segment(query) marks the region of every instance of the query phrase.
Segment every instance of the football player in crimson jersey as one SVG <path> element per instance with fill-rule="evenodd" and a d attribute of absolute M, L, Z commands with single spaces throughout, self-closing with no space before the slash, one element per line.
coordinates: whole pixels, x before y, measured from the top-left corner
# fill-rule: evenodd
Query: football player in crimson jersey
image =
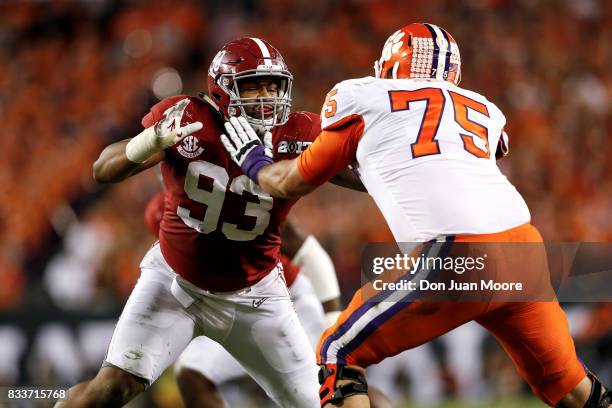
<path fill-rule="evenodd" d="M 313 235 L 305 237 L 288 221 L 282 233 L 281 252 L 281 260 L 284 275 L 294 307 L 311 343 L 314 347 L 324 329 L 334 323 L 341 310 L 338 285 L 332 261 Z M 218 386 L 224 382 L 246 375 L 245 371 L 231 355 L 218 344 L 205 336 L 199 336 L 193 340 L 179 358 L 174 367 L 178 384 L 186 407 L 211 408 L 220 408 L 226 406 Z M 160 225 L 164 210 L 165 192 L 161 191 L 149 201 L 145 211 L 145 220 L 152 234 L 157 237 L 159 233 Z M 382 408 L 391 406 L 387 398 L 374 387 L 370 387 L 369 396 L 375 407 Z"/>
<path fill-rule="evenodd" d="M 322 134 L 299 158 L 273 163 L 254 146 L 258 141 L 248 123 L 231 117 L 222 140 L 226 148 L 248 176 L 275 197 L 298 197 L 311 191 L 351 163 L 357 163 L 360 178 L 382 211 L 397 242 L 424 242 L 422 256 L 431 257 L 434 250 L 448 251 L 462 246 L 450 242 L 466 242 L 468 250 L 478 250 L 485 243 L 526 243 L 520 256 L 496 258 L 494 268 L 498 273 L 517 274 L 539 281 L 549 301 L 423 302 L 414 300 L 415 291 L 393 291 L 377 292 L 367 285 L 357 292 L 348 308 L 342 313 L 334 326 L 326 330 L 319 343 L 317 354 L 321 369 L 319 373 L 321 406 L 369 407 L 364 368 L 385 358 L 424 343 L 473 319 L 494 334 L 512 358 L 518 371 L 539 398 L 551 406 L 584 408 L 606 408 L 611 405 L 612 395 L 578 360 L 565 315 L 555 298 L 548 281 L 548 269 L 541 235 L 531 223 L 529 211 L 522 197 L 496 166 L 496 157 L 507 154 L 504 114 L 481 94 L 457 87 L 461 77 L 459 48 L 453 37 L 437 25 L 416 23 L 405 26 L 388 39 L 375 66 L 375 76 L 341 82 L 328 94 L 322 112 Z"/>
<path fill-rule="evenodd" d="M 208 73 L 210 97 L 174 96 L 158 102 L 142 120 L 143 132 L 133 138 L 108 145 L 94 164 L 94 178 L 101 183 L 119 182 L 161 162 L 162 174 L 166 188 L 165 207 L 160 226 L 159 241 L 147 253 L 140 265 L 142 272 L 117 324 L 103 366 L 94 379 L 73 387 L 68 400 L 57 405 L 66 407 L 121 406 L 139 394 L 173 363 L 194 337 L 203 334 L 221 344 L 243 367 L 277 404 L 288 407 L 313 407 L 318 405 L 317 367 L 312 349 L 292 306 L 279 262 L 280 235 L 287 215 L 295 200 L 275 199 L 250 180 L 230 158 L 219 139 L 223 131 L 223 120 L 238 115 L 261 133 L 278 159 L 293 158 L 320 133 L 320 116 L 306 112 L 290 112 L 292 77 L 280 53 L 267 42 L 256 38 L 245 38 L 227 43 L 213 60 Z"/>
<path fill-rule="evenodd" d="M 291 222 L 287 223 L 282 233 L 281 252 L 281 260 L 284 277 L 295 309 L 313 348 L 324 329 L 334 323 L 339 313 L 340 307 L 339 289 L 331 259 L 313 236 L 305 237 L 297 231 Z M 193 340 L 179 358 L 174 367 L 178 384 L 186 407 L 216 408 L 223 407 L 224 403 L 218 385 L 230 380 L 239 378 L 247 374 L 237 361 L 216 342 L 204 336 L 199 336 Z M 155 236 L 159 235 L 160 223 L 163 215 L 165 192 L 161 190 L 148 204 L 145 213 L 146 224 Z"/>

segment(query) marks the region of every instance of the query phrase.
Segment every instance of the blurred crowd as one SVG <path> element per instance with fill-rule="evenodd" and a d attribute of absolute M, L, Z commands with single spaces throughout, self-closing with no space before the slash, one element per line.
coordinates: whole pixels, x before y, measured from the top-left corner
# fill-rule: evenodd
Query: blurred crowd
<path fill-rule="evenodd" d="M 143 224 L 144 205 L 161 188 L 155 169 L 118 185 L 98 186 L 91 177 L 91 165 L 106 144 L 136 135 L 141 130 L 140 119 L 157 100 L 173 94 L 204 91 L 208 63 L 226 41 L 246 35 L 265 38 L 281 51 L 294 76 L 294 109 L 318 112 L 327 90 L 343 79 L 369 75 L 387 36 L 407 22 L 428 21 L 446 28 L 459 43 L 463 65 L 462 86 L 480 92 L 499 105 L 508 119 L 510 155 L 499 163 L 503 171 L 526 198 L 535 224 L 549 241 L 612 241 L 612 106 L 612 2 L 601 0 L 410 0 L 263 0 L 225 1 L 117 0 L 9 1 L 0 3 L 0 117 L 2 125 L 0 176 L 0 310 L 16 310 L 32 302 L 31 291 L 69 311 L 124 301 L 138 277 L 138 262 L 153 240 Z M 305 232 L 315 233 L 333 258 L 343 287 L 353 287 L 359 280 L 359 258 L 363 242 L 391 240 L 386 224 L 369 198 L 361 194 L 325 186 L 296 206 L 292 216 Z"/>

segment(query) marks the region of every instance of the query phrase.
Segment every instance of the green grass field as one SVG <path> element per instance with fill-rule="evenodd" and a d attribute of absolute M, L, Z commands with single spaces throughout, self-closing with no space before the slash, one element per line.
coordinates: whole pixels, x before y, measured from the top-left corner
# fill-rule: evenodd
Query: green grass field
<path fill-rule="evenodd" d="M 434 406 L 429 405 L 425 407 L 425 406 L 408 403 L 399 405 L 398 408 L 543 408 L 547 406 L 535 398 L 522 398 L 520 399 L 514 399 L 506 401 L 488 401 L 476 403 L 456 402 L 450 401 Z"/>

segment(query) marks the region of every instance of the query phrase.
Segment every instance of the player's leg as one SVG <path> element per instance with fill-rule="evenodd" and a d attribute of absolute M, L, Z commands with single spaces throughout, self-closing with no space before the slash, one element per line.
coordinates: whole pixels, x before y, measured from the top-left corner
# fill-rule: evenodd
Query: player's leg
<path fill-rule="evenodd" d="M 178 386 L 186 408 L 218 408 L 227 407 L 217 385 L 199 371 L 184 367 L 180 367 L 176 372 L 176 378 Z"/>
<path fill-rule="evenodd" d="M 365 368 L 407 350 L 418 346 L 474 318 L 482 307 L 481 305 L 457 308 L 452 303 L 428 302 L 417 299 L 418 291 L 379 291 L 374 283 L 368 283 L 356 292 L 349 305 L 340 315 L 335 324 L 324 332 L 317 347 L 317 360 L 321 367 L 319 373 L 320 390 L 319 394 L 321 406 L 364 407 L 371 407 L 367 394 L 368 388 L 365 377 Z M 429 256 L 448 252 L 450 246 L 446 243 L 437 244 L 428 243 L 418 250 Z M 385 281 L 392 282 L 412 276 L 398 269 L 380 277 Z M 419 270 L 419 277 L 425 278 L 435 271 Z"/>
<path fill-rule="evenodd" d="M 349 306 L 340 316 L 336 324 L 325 331 L 319 343 L 317 354 L 319 362 L 322 366 L 319 380 L 321 384 L 320 396 L 322 403 L 329 403 L 333 406 L 352 407 L 366 407 L 370 406 L 365 393 L 366 387 L 363 368 L 404 351 L 418 346 L 460 325 L 473 319 L 486 309 L 486 303 L 459 303 L 448 302 L 438 303 L 419 301 L 410 302 L 403 298 L 391 298 L 378 302 L 364 299 L 363 288 L 355 294 Z M 402 296 L 400 292 L 394 292 L 394 296 Z"/>
<path fill-rule="evenodd" d="M 175 372 L 180 391 L 187 408 L 192 407 L 225 407 L 224 401 L 217 386 L 225 382 L 246 375 L 245 371 L 231 355 L 219 343 L 202 335 L 194 339 L 180 356 L 175 365 Z M 300 274 L 296 278 L 289 292 L 300 321 L 304 327 L 313 347 L 325 327 L 324 313 L 321 304 L 316 297 L 307 278 Z"/>
<path fill-rule="evenodd" d="M 326 327 L 325 314 L 321 303 L 317 298 L 309 279 L 301 273 L 297 275 L 295 280 L 289 288 L 289 293 L 300 322 L 306 333 L 309 341 L 314 349 L 319 339 L 321 334 Z"/>
<path fill-rule="evenodd" d="M 122 406 L 145 390 L 146 384 L 142 379 L 115 367 L 102 367 L 94 379 L 80 383 L 70 388 L 68 392 L 69 400 L 58 402 L 55 406 L 56 408 L 81 407 L 85 408 L 110 407 Z"/>
<path fill-rule="evenodd" d="M 563 408 L 594 408 L 607 407 L 611 402 L 605 402 L 607 391 L 595 377 L 589 378 L 585 369 L 577 357 L 573 341 L 570 335 L 566 316 L 557 301 L 544 302 L 504 303 L 491 304 L 489 311 L 476 320 L 495 335 L 512 358 L 520 374 L 530 385 L 534 393 L 542 400 L 552 406 L 558 405 Z M 525 224 L 500 233 L 477 236 L 469 236 L 457 237 L 457 241 L 472 242 L 517 242 L 523 244 L 519 246 L 520 256 L 505 256 L 502 263 L 497 265 L 499 276 L 510 276 L 521 270 L 520 280 L 530 283 L 533 295 L 545 300 L 555 296 L 550 286 L 546 253 L 544 247 L 536 244 L 544 242 L 542 237 L 536 228 L 529 224 Z M 523 245 L 528 242 L 535 243 L 528 246 Z"/>
<path fill-rule="evenodd" d="M 204 336 L 200 336 L 192 341 L 176 362 L 175 367 L 175 372 L 181 393 L 187 407 L 221 407 L 225 406 L 221 393 L 218 389 L 218 385 L 246 374 L 244 370 L 232 356 L 218 343 L 211 339 Z M 302 275 L 298 275 L 289 292 L 300 321 L 304 327 L 313 347 L 325 327 L 324 313 L 321 304 L 316 297 L 308 279 Z"/>
<path fill-rule="evenodd" d="M 277 270 L 252 287 L 250 292 L 225 298 L 236 305 L 234 326 L 228 336 L 220 342 L 239 362 L 253 379 L 264 389 L 270 398 L 282 407 L 296 407 L 313 408 L 318 406 L 317 388 L 317 368 L 312 347 L 294 309 L 283 279 Z"/>
<path fill-rule="evenodd" d="M 609 406 L 612 395 L 608 392 L 607 403 L 602 395 L 607 391 L 596 378 L 588 373 L 577 357 L 573 341 L 570 335 L 567 320 L 563 311 L 557 302 L 507 303 L 476 320 L 493 333 L 511 357 L 521 375 L 530 385 L 534 393 L 543 401 L 550 405 L 565 408 L 597 408 Z"/>
<path fill-rule="evenodd" d="M 218 386 L 224 382 L 246 375 L 245 371 L 223 347 L 213 340 L 204 336 L 199 336 L 193 340 L 178 359 L 174 367 L 178 385 L 186 407 L 198 407 L 211 408 L 222 407 L 226 405 L 220 392 Z"/>
<path fill-rule="evenodd" d="M 323 331 L 326 327 L 325 315 L 321 303 L 317 298 L 309 279 L 304 274 L 298 274 L 295 280 L 289 289 L 290 296 L 299 319 L 314 349 Z M 373 387 L 369 387 L 368 394 L 373 408 L 391 408 L 391 403 L 384 393 Z"/>
<path fill-rule="evenodd" d="M 174 275 L 163 259 L 157 245 L 147 253 L 141 264 L 142 273 L 124 308 L 110 343 L 104 365 L 94 379 L 71 388 L 68 400 L 59 403 L 57 407 L 112 407 L 124 405 L 140 393 L 151 383 L 171 364 L 190 341 L 194 330 L 194 322 L 181 305 L 172 295 L 170 288 Z"/>

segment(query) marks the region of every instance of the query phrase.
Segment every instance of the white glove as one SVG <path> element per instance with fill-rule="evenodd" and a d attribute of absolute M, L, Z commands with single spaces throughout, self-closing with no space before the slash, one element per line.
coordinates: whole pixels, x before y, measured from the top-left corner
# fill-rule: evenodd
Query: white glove
<path fill-rule="evenodd" d="M 136 163 L 141 163 L 145 161 L 154 154 L 167 148 L 179 142 L 184 138 L 201 129 L 204 125 L 200 122 L 194 122 L 181 127 L 181 121 L 185 110 L 190 101 L 187 97 L 169 108 L 164 113 L 164 118 L 152 126 L 146 129 L 138 135 L 130 140 L 126 146 L 126 155 L 129 160 Z"/>
<path fill-rule="evenodd" d="M 257 183 L 257 174 L 261 167 L 273 163 L 271 145 L 271 135 L 268 131 L 264 136 L 264 142 L 267 142 L 267 146 L 263 145 L 256 132 L 244 117 L 230 117 L 229 122 L 224 123 L 227 135 L 223 134 L 219 137 L 233 161 L 240 166 L 244 174 L 245 174 Z"/>
<path fill-rule="evenodd" d="M 224 134 L 220 135 L 221 140 L 232 159 L 235 163 L 241 166 L 250 152 L 258 146 L 262 145 L 262 142 L 257 135 L 255 131 L 245 118 L 241 116 L 239 117 L 230 117 L 229 121 L 225 123 L 225 127 L 228 137 Z"/>

